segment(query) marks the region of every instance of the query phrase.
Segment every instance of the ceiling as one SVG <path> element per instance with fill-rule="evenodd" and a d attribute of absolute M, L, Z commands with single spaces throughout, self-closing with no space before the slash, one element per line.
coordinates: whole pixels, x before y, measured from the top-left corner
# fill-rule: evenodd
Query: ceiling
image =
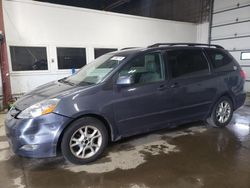
<path fill-rule="evenodd" d="M 87 8 L 93 9 L 120 13 L 140 16 L 156 18 L 170 20 L 190 22 L 196 23 L 200 23 L 208 20 L 209 18 L 210 6 L 211 0 L 36 0 L 38 1 L 47 2 L 57 4 L 72 6 Z"/>

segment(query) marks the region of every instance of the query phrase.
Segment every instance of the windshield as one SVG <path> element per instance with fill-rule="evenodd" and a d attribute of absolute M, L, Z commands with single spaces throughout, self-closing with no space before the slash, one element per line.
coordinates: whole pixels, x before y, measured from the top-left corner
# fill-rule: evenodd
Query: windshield
<path fill-rule="evenodd" d="M 99 83 L 114 69 L 125 59 L 125 56 L 116 56 L 109 54 L 105 55 L 104 55 L 96 59 L 92 62 L 88 64 L 81 69 L 75 74 L 64 79 L 63 81 L 66 82 L 74 84 L 79 84 L 83 83 L 91 84 L 95 84 Z"/>

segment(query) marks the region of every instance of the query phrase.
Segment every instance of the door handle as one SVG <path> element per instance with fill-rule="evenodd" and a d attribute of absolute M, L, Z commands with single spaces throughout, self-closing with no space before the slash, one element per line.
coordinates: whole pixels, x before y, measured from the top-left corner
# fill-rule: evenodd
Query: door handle
<path fill-rule="evenodd" d="M 174 83 L 170 85 L 170 88 L 175 88 L 179 87 L 179 84 L 178 83 Z"/>

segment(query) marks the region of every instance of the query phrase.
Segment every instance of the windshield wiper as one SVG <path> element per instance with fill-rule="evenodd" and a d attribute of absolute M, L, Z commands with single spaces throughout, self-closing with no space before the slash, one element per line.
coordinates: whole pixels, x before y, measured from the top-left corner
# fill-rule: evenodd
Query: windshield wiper
<path fill-rule="evenodd" d="M 93 85 L 95 83 L 84 81 L 82 81 L 78 84 L 82 85 L 86 85 L 85 84 L 89 85 Z"/>
<path fill-rule="evenodd" d="M 69 85 L 74 86 L 75 84 L 67 80 L 65 79 L 67 78 L 63 78 L 63 79 L 58 80 L 58 82 L 63 83 L 65 83 Z"/>

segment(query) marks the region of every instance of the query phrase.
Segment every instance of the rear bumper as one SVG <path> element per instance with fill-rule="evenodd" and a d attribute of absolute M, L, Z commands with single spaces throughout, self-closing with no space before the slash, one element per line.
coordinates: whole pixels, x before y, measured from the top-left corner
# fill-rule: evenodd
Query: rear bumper
<path fill-rule="evenodd" d="M 71 119 L 57 114 L 52 113 L 45 115 L 32 119 L 18 119 L 11 117 L 8 113 L 5 122 L 6 135 L 8 139 L 11 148 L 14 153 L 21 156 L 38 158 L 51 157 L 56 156 L 58 140 L 60 135 L 69 121 Z"/>
<path fill-rule="evenodd" d="M 246 93 L 242 93 L 238 95 L 235 97 L 235 110 L 244 105 L 246 98 Z"/>

